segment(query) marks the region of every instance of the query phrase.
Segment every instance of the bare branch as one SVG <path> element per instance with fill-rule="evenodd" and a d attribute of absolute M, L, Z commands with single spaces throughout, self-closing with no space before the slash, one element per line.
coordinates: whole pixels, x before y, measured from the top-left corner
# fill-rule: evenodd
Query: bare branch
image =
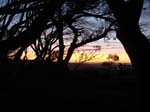
<path fill-rule="evenodd" d="M 105 37 L 110 30 L 111 30 L 112 24 L 108 25 L 110 26 L 100 35 L 96 35 L 96 37 L 93 32 L 90 36 L 91 37 L 93 37 L 86 40 L 79 42 L 81 43 L 76 44 L 75 48 L 79 47 L 86 44 L 100 39 Z"/>

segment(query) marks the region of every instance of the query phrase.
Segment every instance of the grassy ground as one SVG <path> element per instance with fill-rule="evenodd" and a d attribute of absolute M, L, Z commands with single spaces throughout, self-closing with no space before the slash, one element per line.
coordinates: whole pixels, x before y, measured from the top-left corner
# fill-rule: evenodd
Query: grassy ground
<path fill-rule="evenodd" d="M 11 64 L 7 65 L 1 65 L 1 90 L 0 95 L 3 96 L 48 96 L 52 98 L 57 102 L 61 102 L 67 104 L 101 104 L 101 106 L 105 106 L 114 108 L 123 112 L 127 112 L 135 109 L 137 105 L 136 104 L 136 75 L 132 69 L 117 70 L 111 69 L 90 67 L 86 67 L 83 69 L 67 72 L 58 71 L 60 70 L 53 65 L 46 63 L 27 63 L 25 64 L 21 64 L 15 65 Z M 109 110 L 112 108 L 106 108 Z"/>

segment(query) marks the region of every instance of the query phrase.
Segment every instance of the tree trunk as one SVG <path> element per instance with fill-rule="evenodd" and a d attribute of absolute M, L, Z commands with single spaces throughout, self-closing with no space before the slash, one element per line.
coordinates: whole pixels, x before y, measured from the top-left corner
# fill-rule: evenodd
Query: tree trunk
<path fill-rule="evenodd" d="M 27 48 L 23 46 L 24 47 L 21 47 L 17 53 L 15 55 L 14 61 L 17 61 L 15 62 L 20 61 L 23 51 Z"/>
<path fill-rule="evenodd" d="M 148 93 L 149 93 L 147 89 L 143 89 L 146 88 L 147 88 L 149 82 L 147 76 L 150 72 L 149 70 L 149 66 L 148 66 L 150 62 L 150 52 L 149 54 L 150 49 L 150 45 L 148 39 L 143 35 L 138 27 L 136 28 L 130 28 L 132 27 L 126 29 L 130 29 L 130 32 L 122 31 L 120 29 L 118 37 L 121 42 L 123 45 L 128 55 L 129 56 L 133 66 L 135 68 L 137 75 L 136 73 L 137 90 L 137 94 L 136 92 L 138 99 L 137 97 L 138 102 L 137 100 L 138 105 L 143 102 L 140 100 L 145 99 L 145 96 L 149 96 Z M 142 93 L 142 97 L 141 95 Z M 136 29 L 138 30 L 135 30 Z"/>
<path fill-rule="evenodd" d="M 112 1 L 114 0 L 108 0 L 108 3 L 118 23 L 119 29 L 117 33 L 117 36 L 123 45 L 131 61 L 133 66 L 135 69 L 137 73 L 136 80 L 137 78 L 137 100 L 138 108 L 140 107 L 143 102 L 144 106 L 146 104 L 140 99 L 146 99 L 147 96 L 149 96 L 149 93 L 147 89 L 143 89 L 148 86 L 148 81 L 149 83 L 147 76 L 150 73 L 148 65 L 149 65 L 150 61 L 150 52 L 149 54 L 150 48 L 150 44 L 147 38 L 142 33 L 140 30 L 139 25 L 139 20 L 141 13 L 144 0 L 131 0 L 127 2 L 120 0 Z"/>
<path fill-rule="evenodd" d="M 150 62 L 150 58 L 147 58 L 150 56 L 148 51 L 150 51 L 150 45 L 149 41 L 141 32 L 139 26 L 139 20 L 142 8 L 143 2 L 143 0 L 137 0 L 135 3 L 134 0 L 130 0 L 130 2 L 129 3 L 124 2 L 121 0 L 115 0 L 118 2 L 115 2 L 111 0 L 108 1 L 109 5 L 112 11 L 113 12 L 119 27 L 118 34 L 118 39 L 120 40 L 124 47 L 127 53 L 128 54 L 133 65 L 138 72 L 148 71 L 148 68 L 146 64 Z"/>
<path fill-rule="evenodd" d="M 129 56 L 133 66 L 138 72 L 142 72 L 142 73 L 147 71 L 148 73 L 149 71 L 147 64 L 150 62 L 150 52 L 149 54 L 150 49 L 150 45 L 149 40 L 145 37 L 146 36 L 142 34 L 138 26 L 138 25 L 133 27 L 132 26 L 128 27 L 126 31 L 124 30 L 119 30 L 119 32 L 117 34 L 119 40 L 120 40 L 124 47 L 126 51 Z"/>
<path fill-rule="evenodd" d="M 57 28 L 58 32 L 59 46 L 59 52 L 58 61 L 57 61 L 60 65 L 63 61 L 64 51 L 64 46 L 63 33 L 63 26 L 60 22 Z"/>
<path fill-rule="evenodd" d="M 54 1 L 56 2 L 50 2 L 47 4 L 45 4 L 45 6 L 41 12 L 41 13 L 31 25 L 30 27 L 15 38 L 11 37 L 8 39 L 4 41 L 0 41 L 0 59 L 4 53 L 4 51 L 6 55 L 9 50 L 14 50 L 22 46 L 26 46 L 27 47 L 33 43 L 36 39 L 40 37 L 41 33 L 47 27 L 47 23 L 51 17 L 52 17 L 55 12 L 55 10 L 57 6 L 58 2 L 59 4 L 58 0 Z"/>
<path fill-rule="evenodd" d="M 66 58 L 65 56 L 64 64 L 67 65 L 69 62 L 73 53 L 75 48 L 72 46 L 71 46 L 68 51 Z"/>

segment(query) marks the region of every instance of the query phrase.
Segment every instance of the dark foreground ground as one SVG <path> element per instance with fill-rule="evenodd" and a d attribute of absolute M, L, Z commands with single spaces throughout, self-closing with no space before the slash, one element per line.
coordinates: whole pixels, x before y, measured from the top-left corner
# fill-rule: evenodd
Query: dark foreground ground
<path fill-rule="evenodd" d="M 83 69 L 67 72 L 69 71 L 63 72 L 51 64 L 41 63 L 27 63 L 25 64 L 5 64 L 1 65 L 1 73 L 0 71 L 1 79 L 1 88 L 0 95 L 3 96 L 31 97 L 43 97 L 47 96 L 53 99 L 53 103 L 72 104 L 99 104 L 100 108 L 107 107 L 104 109 L 111 111 L 113 110 L 123 112 L 135 112 L 137 108 L 136 95 L 136 75 L 132 69 L 125 69 L 119 70 L 99 68 L 99 69 L 92 67 L 87 67 Z"/>

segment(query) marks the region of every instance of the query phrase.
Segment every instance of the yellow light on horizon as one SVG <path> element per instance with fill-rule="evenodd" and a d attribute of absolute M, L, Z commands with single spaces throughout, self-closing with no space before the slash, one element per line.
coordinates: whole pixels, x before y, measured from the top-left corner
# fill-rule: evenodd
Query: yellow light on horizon
<path fill-rule="evenodd" d="M 90 60 L 86 61 L 88 63 L 99 63 L 106 62 L 109 60 L 107 58 L 110 53 L 111 52 L 105 51 L 105 52 L 100 51 L 95 53 L 96 56 Z M 131 62 L 126 52 L 121 50 L 121 52 L 120 50 L 117 54 L 119 57 L 119 61 L 117 62 L 122 63 L 131 63 Z M 77 52 L 73 53 L 73 54 L 70 60 L 71 63 L 78 63 L 80 59 L 79 58 L 81 57 L 81 53 L 80 52 Z M 34 60 L 36 57 L 35 53 L 31 52 L 30 51 L 27 55 L 28 59 L 30 60 Z M 91 52 L 87 53 L 89 52 L 86 52 L 88 57 L 89 56 L 91 55 Z M 23 60 L 24 54 L 23 52 L 22 58 Z"/>
<path fill-rule="evenodd" d="M 96 57 L 86 62 L 91 63 L 97 63 L 106 62 L 109 60 L 107 58 L 110 53 L 111 55 L 111 52 L 107 51 L 99 51 L 98 53 L 97 51 Z M 115 53 L 119 56 L 119 61 L 117 62 L 122 63 L 131 63 L 131 62 L 127 54 L 124 50 L 122 50 L 122 49 L 117 52 L 119 53 Z M 81 53 L 79 52 L 75 52 L 77 53 L 73 53 L 72 58 L 71 56 L 70 62 L 77 63 L 75 62 L 79 62 L 80 58 L 79 60 Z M 86 51 L 87 55 L 91 55 L 91 54 L 87 52 Z"/>
<path fill-rule="evenodd" d="M 80 59 L 79 58 L 81 57 L 81 53 L 85 54 L 83 53 L 86 53 L 87 56 L 92 56 L 92 52 L 94 56 L 95 55 L 96 55 L 95 58 L 90 59 L 92 60 L 85 61 L 88 63 L 96 63 L 107 62 L 108 60 L 107 58 L 109 54 L 115 54 L 119 56 L 119 61 L 117 62 L 122 63 L 131 63 L 131 62 L 127 54 L 122 45 L 120 45 L 120 47 L 114 49 L 112 48 L 107 49 L 104 47 L 103 49 L 99 50 L 97 50 L 97 51 L 93 49 L 94 50 L 88 51 L 82 51 L 82 48 L 81 51 L 74 51 L 74 52 L 70 60 L 70 62 L 77 63 L 78 63 Z M 30 60 L 34 60 L 36 57 L 36 55 L 31 48 L 29 48 L 27 54 L 27 58 Z M 25 55 L 25 52 L 23 52 L 23 54 L 21 58 L 22 60 Z"/>

